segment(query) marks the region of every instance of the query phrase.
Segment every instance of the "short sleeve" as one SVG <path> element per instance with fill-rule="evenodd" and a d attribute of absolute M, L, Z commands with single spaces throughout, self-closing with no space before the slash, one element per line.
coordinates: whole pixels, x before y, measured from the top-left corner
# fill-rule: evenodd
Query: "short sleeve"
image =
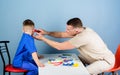
<path fill-rule="evenodd" d="M 81 34 L 79 34 L 77 35 L 68 41 L 71 43 L 71 44 L 77 48 L 79 48 L 79 47 L 84 45 L 87 44 L 88 40 L 88 39 L 85 35 Z"/>
<path fill-rule="evenodd" d="M 35 46 L 34 40 L 31 36 L 30 39 L 28 36 L 25 46 L 28 51 L 28 53 L 29 51 L 31 55 L 33 52 L 37 52 L 37 50 Z"/>

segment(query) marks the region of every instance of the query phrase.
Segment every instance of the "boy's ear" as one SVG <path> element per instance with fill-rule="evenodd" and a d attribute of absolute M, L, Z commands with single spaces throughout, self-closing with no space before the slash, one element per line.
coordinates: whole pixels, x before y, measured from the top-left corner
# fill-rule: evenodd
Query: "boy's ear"
<path fill-rule="evenodd" d="M 24 32 L 24 28 L 22 28 L 22 32 Z"/>

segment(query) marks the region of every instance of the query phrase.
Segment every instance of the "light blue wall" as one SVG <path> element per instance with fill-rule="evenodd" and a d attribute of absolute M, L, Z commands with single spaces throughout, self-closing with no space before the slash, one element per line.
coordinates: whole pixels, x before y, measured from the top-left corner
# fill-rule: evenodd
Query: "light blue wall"
<path fill-rule="evenodd" d="M 114 54 L 118 44 L 120 43 L 120 35 L 119 31 L 120 25 L 120 5 L 119 7 L 120 1 L 118 0 L 0 0 L 0 40 L 8 40 L 10 41 L 9 46 L 8 44 L 12 60 L 22 34 L 22 21 L 28 18 L 34 21 L 36 25 L 36 28 L 41 28 L 45 29 L 49 31 L 64 31 L 66 27 L 66 21 L 74 17 L 79 17 L 83 22 L 84 26 L 90 27 L 96 31 L 103 39 L 108 46 L 112 51 Z M 39 53 L 58 53 L 62 51 L 57 51 L 56 49 L 52 48 L 44 43 L 45 42 L 37 41 L 36 40 L 36 45 Z M 45 36 L 53 40 L 59 41 L 63 41 L 67 39 L 58 39 L 47 36 Z M 64 51 L 67 52 L 75 52 L 76 54 L 80 54 L 75 50 L 71 50 L 73 51 Z M 0 69 L 2 69 L 2 62 L 0 58 Z M 2 70 L 0 70 L 0 75 L 2 75 Z"/>

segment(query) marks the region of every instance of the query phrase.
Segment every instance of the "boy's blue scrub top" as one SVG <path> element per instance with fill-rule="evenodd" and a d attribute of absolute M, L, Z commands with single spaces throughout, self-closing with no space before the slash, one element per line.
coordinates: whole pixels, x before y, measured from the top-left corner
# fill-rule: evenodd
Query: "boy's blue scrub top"
<path fill-rule="evenodd" d="M 37 52 L 34 42 L 34 38 L 30 35 L 25 33 L 23 33 L 22 37 L 16 52 L 15 56 L 13 60 L 13 66 L 16 67 L 22 67 L 22 62 L 24 61 L 28 61 L 32 63 L 33 62 L 32 55 L 33 52 Z"/>

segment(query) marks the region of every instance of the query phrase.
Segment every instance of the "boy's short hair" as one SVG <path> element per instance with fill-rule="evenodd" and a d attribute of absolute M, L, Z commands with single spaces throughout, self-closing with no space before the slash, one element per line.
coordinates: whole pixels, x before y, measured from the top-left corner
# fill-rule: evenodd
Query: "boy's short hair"
<path fill-rule="evenodd" d="M 67 25 L 70 25 L 74 27 L 82 27 L 83 25 L 82 26 L 82 21 L 78 18 L 73 18 L 67 21 Z"/>
<path fill-rule="evenodd" d="M 34 22 L 32 20 L 28 19 L 26 19 L 25 21 L 24 19 L 23 26 L 34 26 Z"/>

